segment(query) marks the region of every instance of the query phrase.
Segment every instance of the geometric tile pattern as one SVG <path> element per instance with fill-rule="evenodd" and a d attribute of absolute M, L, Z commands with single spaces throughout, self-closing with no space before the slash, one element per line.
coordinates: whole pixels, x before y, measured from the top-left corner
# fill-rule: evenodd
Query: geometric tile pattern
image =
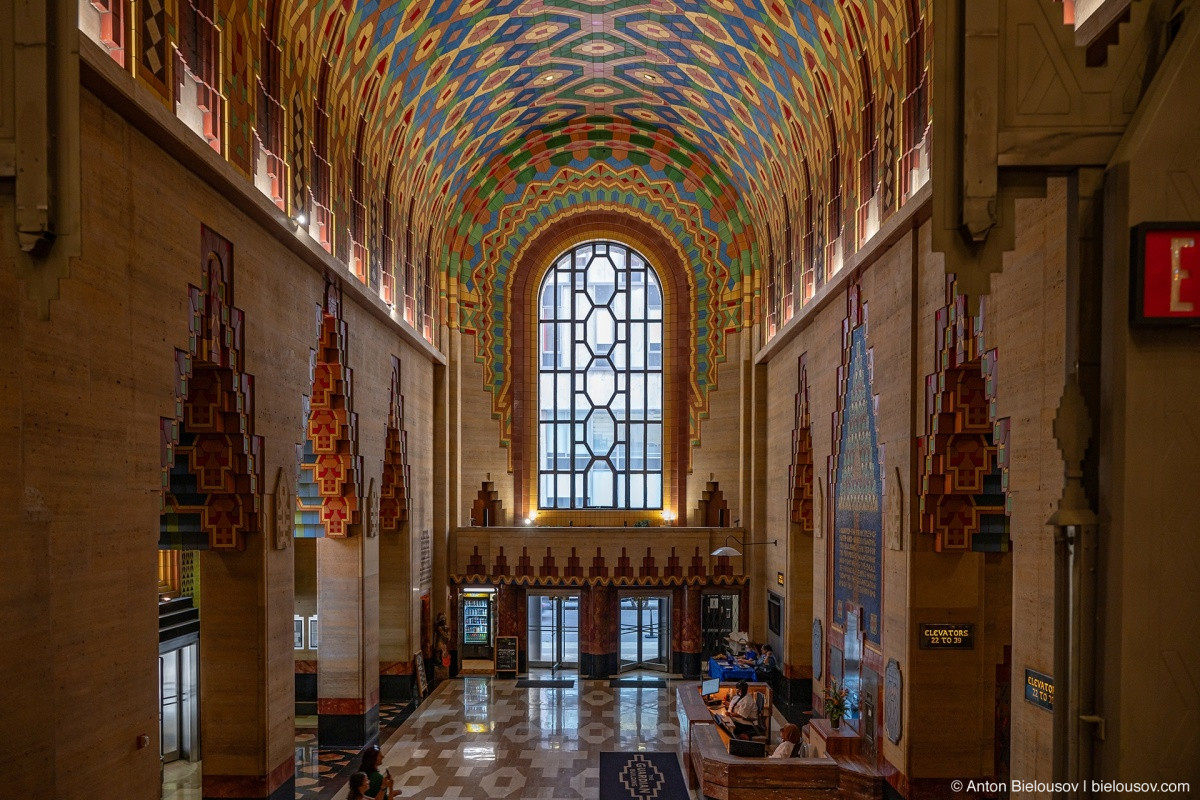
<path fill-rule="evenodd" d="M 803 532 L 812 532 L 814 528 L 813 509 L 813 452 L 808 399 L 808 385 L 806 365 L 806 353 L 798 359 L 798 390 L 795 396 L 795 418 L 792 436 L 792 456 L 789 472 L 789 485 L 791 489 L 790 520 L 798 524 Z"/>
<path fill-rule="evenodd" d="M 165 95 L 167 88 L 167 17 L 165 0 L 146 0 L 138 5 L 137 34 L 134 39 L 139 43 L 139 67 L 136 72 L 141 80 L 146 82 Z"/>
<path fill-rule="evenodd" d="M 383 763 L 392 774 L 399 798 L 520 798 L 524 800 L 599 798 L 599 755 L 600 751 L 679 750 L 680 740 L 672 683 L 665 688 L 609 688 L 608 681 L 576 680 L 572 689 L 516 688 L 515 681 L 471 676 L 443 682 L 406 722 L 383 742 Z"/>
<path fill-rule="evenodd" d="M 401 523 L 408 520 L 408 491 L 410 484 L 410 469 L 408 461 L 407 436 L 404 419 L 404 396 L 400 393 L 401 362 L 393 355 L 390 399 L 380 499 L 380 525 L 382 530 L 389 531 L 397 530 Z"/>
<path fill-rule="evenodd" d="M 306 141 L 278 154 L 300 173 L 316 153 L 329 161 L 328 219 L 362 227 L 354 208 L 381 206 L 379 192 L 388 194 L 391 220 L 371 213 L 369 224 L 411 244 L 376 266 L 380 253 L 367 253 L 373 274 L 400 274 L 422 253 L 443 278 L 430 297 L 423 283 L 409 287 L 403 300 L 425 305 L 419 328 L 436 331 L 431 314 L 457 326 L 459 297 L 488 294 L 482 271 L 493 267 L 485 242 L 523 215 L 554 216 L 541 207 L 557 201 L 542 190 L 563 183 L 559 172 L 628 184 L 602 201 L 633 212 L 657 202 L 662 220 L 692 220 L 697 256 L 690 264 L 724 313 L 735 297 L 747 323 L 772 311 L 757 300 L 761 271 L 812 274 L 792 253 L 820 262 L 825 245 L 844 235 L 843 258 L 859 245 L 864 206 L 899 153 L 907 167 L 928 122 L 929 0 L 746 0 L 470 0 L 436 3 L 425 0 L 285 0 L 255 4 L 215 0 L 213 20 L 220 32 L 220 96 L 229 100 L 225 155 L 249 179 L 257 81 L 271 87 L 275 103 L 288 97 L 294 121 L 308 115 Z M 165 54 L 181 34 L 158 0 L 138 5 L 139 74 L 168 100 Z M 353 237 L 371 250 L 380 245 L 379 229 Z M 894 191 L 883 216 L 905 201 L 905 191 Z M 278 43 L 278 58 L 256 52 Z M 564 124 L 582 137 L 561 135 Z M 779 291 L 769 305 L 785 302 Z"/>
<path fill-rule="evenodd" d="M 246 535 L 258 532 L 263 482 L 262 438 L 254 433 L 254 377 L 244 372 L 244 316 L 233 304 L 233 245 L 204 225 L 201 230 L 202 286 L 190 286 L 189 349 L 176 351 L 176 416 L 160 422 L 163 476 L 159 547 L 244 550 Z"/>
<path fill-rule="evenodd" d="M 353 371 L 347 364 L 347 326 L 341 315 L 341 291 L 339 285 L 331 284 L 327 286 L 325 307 L 318 310 L 319 339 L 312 367 L 312 394 L 309 400 L 297 498 L 296 536 L 302 538 L 327 536 L 341 539 L 352 534 L 361 521 L 362 473 L 362 457 L 358 454 L 357 415 L 353 410 Z"/>
<path fill-rule="evenodd" d="M 965 296 L 957 294 L 954 279 L 947 277 L 947 301 L 935 314 L 936 371 L 926 377 L 926 434 L 917 440 L 921 471 L 918 498 L 921 532 L 933 536 L 936 552 L 972 550 L 972 536 L 980 530 L 981 516 L 1005 514 L 1004 506 L 981 505 L 979 497 L 986 497 L 983 479 L 997 468 L 997 449 L 993 441 L 993 405 L 989 400 L 982 359 L 982 316 L 968 313 Z M 995 369 L 995 352 L 991 352 L 986 363 L 990 371 Z"/>

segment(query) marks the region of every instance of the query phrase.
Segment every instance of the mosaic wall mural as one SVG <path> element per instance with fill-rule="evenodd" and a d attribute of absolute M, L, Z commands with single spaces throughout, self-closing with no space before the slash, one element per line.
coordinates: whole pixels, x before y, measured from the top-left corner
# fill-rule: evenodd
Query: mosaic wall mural
<path fill-rule="evenodd" d="M 877 398 L 873 393 L 871 356 L 867 346 L 867 328 L 857 308 L 857 291 L 851 291 L 851 317 L 844 322 L 844 363 L 839 369 L 839 411 L 835 414 L 834 429 L 838 438 L 838 448 L 833 460 L 835 515 L 833 569 L 834 623 L 845 626 L 848 606 L 861 607 L 864 639 L 878 646 L 881 642 L 883 515 L 880 447 L 877 436 Z"/>

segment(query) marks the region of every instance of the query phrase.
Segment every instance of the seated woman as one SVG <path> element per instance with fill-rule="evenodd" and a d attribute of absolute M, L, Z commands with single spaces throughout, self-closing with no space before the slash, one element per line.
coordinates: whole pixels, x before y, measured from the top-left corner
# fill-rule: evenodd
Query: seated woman
<path fill-rule="evenodd" d="M 804 749 L 804 744 L 801 739 L 799 726 L 789 723 L 782 728 L 781 733 L 782 740 L 770 757 L 775 758 L 787 758 L 800 756 Z"/>
<path fill-rule="evenodd" d="M 778 666 L 777 660 L 773 652 L 773 648 L 768 644 L 762 645 L 762 651 L 755 665 L 755 670 L 756 680 L 761 681 L 769 681 L 777 670 Z"/>
<path fill-rule="evenodd" d="M 757 722 L 757 707 L 754 697 L 748 693 L 748 681 L 742 680 L 737 683 L 735 692 L 729 695 L 727 699 L 728 714 L 733 726 L 733 735 L 739 738 L 748 739 L 755 734 Z"/>

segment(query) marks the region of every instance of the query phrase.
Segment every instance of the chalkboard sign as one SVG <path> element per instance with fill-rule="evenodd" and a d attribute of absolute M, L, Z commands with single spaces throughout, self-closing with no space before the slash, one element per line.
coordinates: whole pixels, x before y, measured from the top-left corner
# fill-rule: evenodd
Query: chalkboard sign
<path fill-rule="evenodd" d="M 428 679 L 423 659 L 423 654 L 419 652 L 414 655 L 414 670 L 417 683 L 418 697 L 423 697 L 429 693 Z"/>
<path fill-rule="evenodd" d="M 506 673 L 510 673 L 514 678 L 518 670 L 518 639 L 514 636 L 501 636 L 497 638 L 496 657 L 496 670 L 498 675 L 502 676 Z"/>

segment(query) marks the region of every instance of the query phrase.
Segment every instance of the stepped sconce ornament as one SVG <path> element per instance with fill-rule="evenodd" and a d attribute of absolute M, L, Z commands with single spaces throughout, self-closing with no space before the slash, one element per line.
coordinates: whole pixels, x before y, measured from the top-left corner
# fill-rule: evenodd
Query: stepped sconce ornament
<path fill-rule="evenodd" d="M 286 475 L 285 470 L 281 467 L 277 471 L 273 494 L 272 515 L 272 541 L 274 549 L 279 550 L 287 549 L 289 541 L 293 538 L 294 513 L 296 501 L 291 484 Z"/>
<path fill-rule="evenodd" d="M 894 479 L 888 482 L 885 492 L 885 512 L 884 519 L 886 544 L 890 550 L 899 551 L 903 550 L 904 535 L 903 484 L 899 468 L 894 468 Z"/>

